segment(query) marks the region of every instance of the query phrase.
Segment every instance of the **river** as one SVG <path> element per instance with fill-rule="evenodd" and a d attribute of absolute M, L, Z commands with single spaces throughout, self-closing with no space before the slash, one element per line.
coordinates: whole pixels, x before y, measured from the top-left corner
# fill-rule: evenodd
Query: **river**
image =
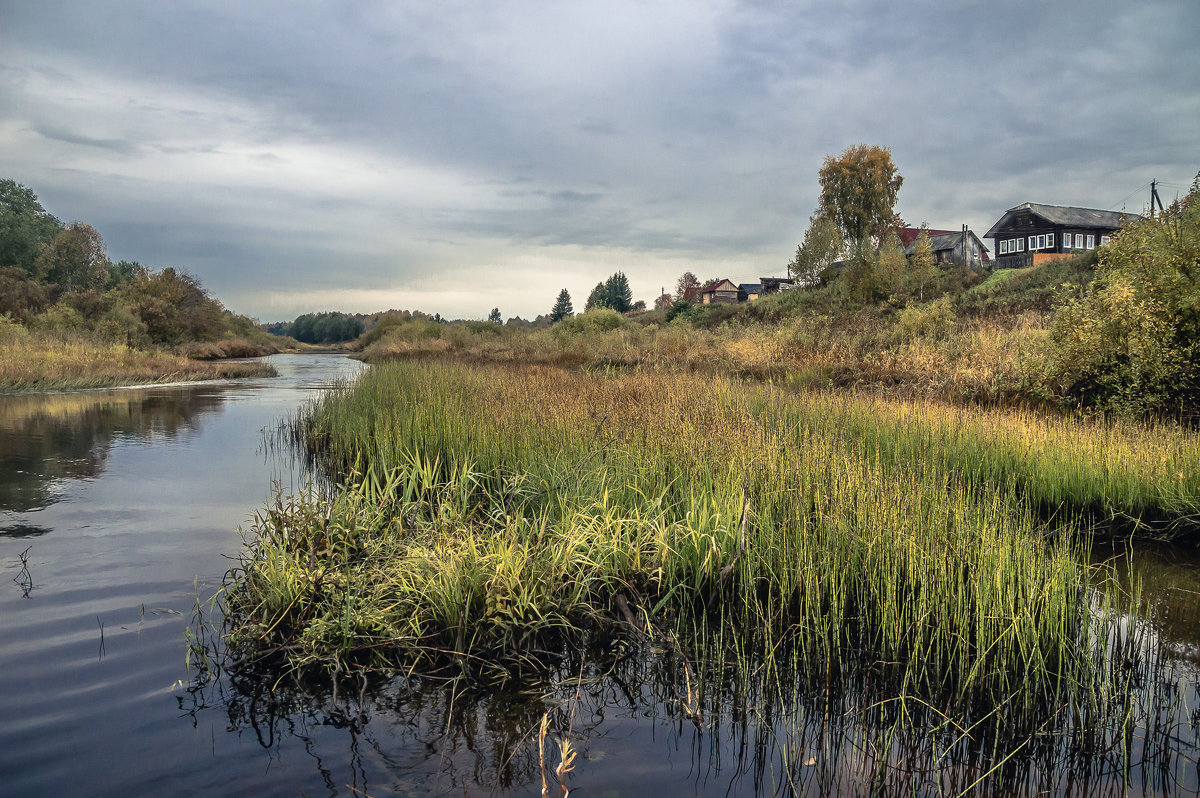
<path fill-rule="evenodd" d="M 966 742 L 920 750 L 925 740 L 889 739 L 880 750 L 879 728 L 860 720 L 872 713 L 850 691 L 826 704 L 807 694 L 753 704 L 736 688 L 702 725 L 681 714 L 662 652 L 632 656 L 593 651 L 566 655 L 552 678 L 508 692 L 464 693 L 461 687 L 399 677 L 352 694 L 272 692 L 188 667 L 189 635 L 198 601 L 211 597 L 243 547 L 239 531 L 277 490 L 303 490 L 307 479 L 303 464 L 273 434 L 306 400 L 357 373 L 361 364 L 339 355 L 274 356 L 279 378 L 0 397 L 0 796 L 19 796 L 540 794 L 543 769 L 535 736 L 547 710 L 554 720 L 545 758 L 551 769 L 561 760 L 556 741 L 568 735 L 579 754 L 568 782 L 583 795 L 851 794 L 871 789 L 900 794 L 955 794 L 989 773 L 1003 774 L 1015 794 L 1195 794 L 1198 715 L 1172 714 L 1166 732 L 1177 741 L 1151 751 L 1136 740 L 1121 757 L 1102 752 L 1084 762 L 1061 740 L 1041 740 L 1020 757 Z M 1162 665 L 1155 671 L 1194 711 L 1199 587 L 1194 549 L 1161 550 L 1145 559 L 1150 575 L 1145 611 Z"/>

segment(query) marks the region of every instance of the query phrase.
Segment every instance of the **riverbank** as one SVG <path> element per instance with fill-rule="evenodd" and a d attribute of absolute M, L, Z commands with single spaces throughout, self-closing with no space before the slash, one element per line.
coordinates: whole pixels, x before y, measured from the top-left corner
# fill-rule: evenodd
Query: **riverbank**
<path fill-rule="evenodd" d="M 33 335 L 12 335 L 0 340 L 0 393 L 11 393 L 92 388 L 229 378 L 275 376 L 275 369 L 264 361 L 232 360 L 202 361 L 158 350 L 136 350 L 120 344 L 105 344 L 81 337 L 74 340 Z"/>

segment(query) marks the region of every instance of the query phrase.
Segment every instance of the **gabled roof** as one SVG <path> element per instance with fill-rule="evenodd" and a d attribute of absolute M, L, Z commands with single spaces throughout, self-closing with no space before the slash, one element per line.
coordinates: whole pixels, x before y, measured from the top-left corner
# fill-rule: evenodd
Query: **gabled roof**
<path fill-rule="evenodd" d="M 1068 206 L 1049 205 L 1034 203 L 1024 203 L 1006 211 L 1003 217 L 988 230 L 984 237 L 994 238 L 998 229 L 1002 227 L 1014 216 L 1023 211 L 1028 211 L 1052 224 L 1085 228 L 1098 228 L 1115 229 L 1139 218 L 1139 214 Z"/>
<path fill-rule="evenodd" d="M 929 236 L 932 252 L 961 249 L 963 235 L 962 231 L 952 232 L 943 232 L 935 234 L 931 230 Z M 904 255 L 912 255 L 915 250 L 915 240 L 904 249 Z M 986 246 L 979 242 L 982 252 L 985 256 L 988 251 Z M 972 231 L 968 231 L 972 237 L 976 237 Z"/>
<path fill-rule="evenodd" d="M 751 293 L 761 293 L 762 289 L 761 283 L 746 283 L 737 285 L 740 292 Z"/>
<path fill-rule="evenodd" d="M 720 290 L 722 285 L 727 283 L 729 284 L 729 288 L 723 290 L 736 290 L 737 286 L 733 284 L 730 280 L 723 278 L 724 279 L 714 280 L 702 289 L 701 293 L 708 293 Z"/>

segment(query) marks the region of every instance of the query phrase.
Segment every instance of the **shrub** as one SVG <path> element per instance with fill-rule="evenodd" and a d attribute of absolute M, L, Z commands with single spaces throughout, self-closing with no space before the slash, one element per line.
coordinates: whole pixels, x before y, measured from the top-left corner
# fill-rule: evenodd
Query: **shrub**
<path fill-rule="evenodd" d="M 621 314 L 614 310 L 607 308 L 598 308 L 561 320 L 552 327 L 556 340 L 562 341 L 572 335 L 588 335 L 620 328 L 625 325 L 625 320 Z"/>
<path fill-rule="evenodd" d="M 30 334 L 26 328 L 14 320 L 6 313 L 0 313 L 0 344 L 25 341 L 29 338 Z"/>
<path fill-rule="evenodd" d="M 937 340 L 945 339 L 954 329 L 956 317 L 949 297 L 944 297 L 923 306 L 909 306 L 900 311 L 895 330 L 896 336 L 902 342 L 912 341 L 916 338 L 931 338 Z"/>
<path fill-rule="evenodd" d="M 1049 386 L 1074 403 L 1127 413 L 1200 410 L 1200 175 L 1189 194 L 1166 210 L 1158 219 L 1142 219 L 1114 236 L 1100 251 L 1096 278 L 1082 291 L 1065 291 L 1053 318 L 1047 361 Z"/>

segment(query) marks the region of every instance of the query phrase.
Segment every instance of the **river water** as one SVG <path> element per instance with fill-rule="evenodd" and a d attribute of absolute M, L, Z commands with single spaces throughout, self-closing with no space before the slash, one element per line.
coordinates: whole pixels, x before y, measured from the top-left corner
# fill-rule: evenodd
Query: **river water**
<path fill-rule="evenodd" d="M 285 795 L 540 795 L 543 772 L 559 763 L 558 739 L 573 739 L 579 757 L 566 779 L 579 795 L 752 795 L 888 793 L 954 795 L 979 783 L 1011 794 L 1197 794 L 1197 769 L 1196 667 L 1200 619 L 1195 547 L 1160 550 L 1145 556 L 1147 639 L 1158 657 L 1147 702 L 1171 699 L 1160 729 L 1139 729 L 1124 743 L 1083 756 L 1059 734 L 1012 753 L 992 743 L 883 736 L 868 697 L 788 695 L 781 701 L 748 700 L 753 683 L 732 681 L 728 694 L 697 724 L 681 713 L 670 654 L 568 653 L 552 678 L 518 691 L 469 694 L 460 687 L 402 678 L 363 687 L 357 694 L 271 692 L 187 665 L 197 599 L 210 598 L 243 546 L 238 529 L 279 490 L 303 490 L 306 470 L 274 433 L 306 400 L 357 373 L 361 364 L 338 355 L 274 356 L 279 378 L 0 398 L 0 796 Z M 544 760 L 538 755 L 537 729 L 547 711 L 553 720 Z"/>

